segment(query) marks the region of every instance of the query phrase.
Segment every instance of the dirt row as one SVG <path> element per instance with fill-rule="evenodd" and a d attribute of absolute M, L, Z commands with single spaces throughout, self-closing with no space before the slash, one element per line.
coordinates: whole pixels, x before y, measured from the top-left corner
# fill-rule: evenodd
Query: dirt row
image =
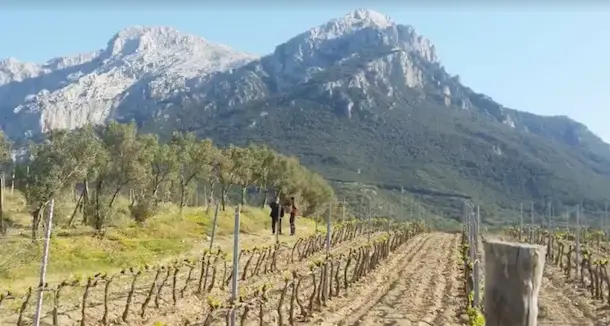
<path fill-rule="evenodd" d="M 418 236 L 413 239 L 397 252 L 376 272 L 342 298 L 333 300 L 333 304 L 306 325 L 358 325 L 362 326 L 375 325 L 463 325 L 461 290 L 462 284 L 458 252 L 459 234 L 432 233 Z"/>

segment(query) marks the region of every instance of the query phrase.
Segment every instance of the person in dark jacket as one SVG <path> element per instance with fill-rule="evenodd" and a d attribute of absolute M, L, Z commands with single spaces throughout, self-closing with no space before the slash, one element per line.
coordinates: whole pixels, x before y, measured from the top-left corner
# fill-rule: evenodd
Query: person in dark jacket
<path fill-rule="evenodd" d="M 290 235 L 295 235 L 296 228 L 295 227 L 295 221 L 297 212 L 297 208 L 295 202 L 295 198 L 293 197 L 291 197 L 290 208 L 290 217 L 289 221 L 290 225 Z"/>
<path fill-rule="evenodd" d="M 275 234 L 276 228 L 277 225 L 278 232 L 281 236 L 281 219 L 284 215 L 284 210 L 283 206 L 279 204 L 279 198 L 276 197 L 275 201 L 271 203 L 270 204 L 271 210 L 270 215 L 272 222 L 272 234 Z"/>

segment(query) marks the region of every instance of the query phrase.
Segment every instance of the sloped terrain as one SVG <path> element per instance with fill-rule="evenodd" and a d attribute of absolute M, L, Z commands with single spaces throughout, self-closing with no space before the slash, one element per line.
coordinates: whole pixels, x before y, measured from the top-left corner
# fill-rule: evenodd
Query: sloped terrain
<path fill-rule="evenodd" d="M 542 212 L 549 200 L 559 212 L 566 205 L 580 203 L 593 209 L 601 208 L 610 194 L 610 147 L 582 125 L 565 117 L 543 117 L 510 109 L 462 84 L 459 77 L 448 73 L 443 66 L 431 41 L 420 35 L 410 26 L 395 23 L 388 17 L 370 10 L 359 9 L 308 30 L 279 45 L 268 55 L 258 58 L 168 28 L 136 27 L 125 29 L 112 38 L 104 50 L 78 56 L 54 59 L 42 66 L 10 60 L 0 61 L 0 106 L 4 119 L 0 124 L 13 137 L 18 138 L 56 128 L 76 128 L 87 123 L 104 123 L 112 119 L 123 121 L 135 120 L 144 130 L 168 136 L 175 131 L 194 131 L 203 137 L 212 137 L 218 144 L 264 142 L 283 152 L 296 155 L 327 178 L 340 183 L 358 182 L 391 191 L 403 190 L 432 207 L 444 207 L 437 214 L 458 217 L 462 198 L 472 198 L 481 203 L 489 222 L 502 222 L 521 202 L 535 200 L 535 210 Z"/>

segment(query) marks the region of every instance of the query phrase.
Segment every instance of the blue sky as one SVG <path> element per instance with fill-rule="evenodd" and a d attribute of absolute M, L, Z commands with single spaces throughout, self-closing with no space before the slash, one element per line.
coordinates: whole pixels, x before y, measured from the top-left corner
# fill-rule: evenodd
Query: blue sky
<path fill-rule="evenodd" d="M 540 5 L 533 7 L 516 1 L 512 6 L 470 4 L 458 6 L 442 2 L 434 6 L 410 6 L 403 2 L 368 5 L 356 2 L 337 2 L 332 7 L 322 6 L 321 2 L 310 2 L 309 8 L 302 5 L 291 8 L 274 3 L 257 2 L 258 7 L 235 4 L 231 7 L 209 6 L 196 6 L 189 2 L 174 2 L 171 8 L 151 5 L 128 8 L 108 5 L 74 8 L 77 2 L 66 2 L 56 9 L 40 8 L 41 2 L 32 2 L 27 5 L 17 5 L 0 10 L 0 58 L 11 57 L 27 61 L 43 62 L 53 57 L 103 48 L 112 35 L 122 28 L 133 25 L 163 25 L 199 35 L 210 41 L 223 43 L 240 50 L 258 54 L 273 52 L 274 47 L 300 32 L 358 8 L 368 8 L 387 14 L 399 23 L 411 25 L 435 44 L 441 61 L 450 73 L 459 74 L 463 83 L 494 98 L 505 106 L 544 115 L 566 115 L 585 124 L 606 141 L 610 143 L 610 112 L 606 107 L 610 98 L 608 92 L 610 69 L 610 7 L 603 7 L 592 2 L 578 7 L 549 1 L 547 7 Z"/>

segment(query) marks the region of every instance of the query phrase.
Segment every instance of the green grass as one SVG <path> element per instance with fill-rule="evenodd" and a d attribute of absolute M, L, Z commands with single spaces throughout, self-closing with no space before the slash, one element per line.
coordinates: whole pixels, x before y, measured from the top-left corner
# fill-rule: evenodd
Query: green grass
<path fill-rule="evenodd" d="M 74 205 L 69 199 L 59 205 L 55 215 L 56 224 L 51 242 L 47 279 L 50 283 L 59 282 L 69 276 L 90 275 L 99 272 L 111 272 L 127 267 L 157 264 L 185 257 L 199 256 L 202 250 L 210 245 L 208 237 L 211 233 L 214 209 L 207 212 L 204 207 L 186 207 L 181 217 L 177 206 L 170 204 L 162 204 L 158 214 L 141 225 L 136 223 L 123 214 L 126 201 L 122 200 L 118 203 L 117 216 L 111 221 L 111 225 L 102 239 L 93 236 L 92 228 L 81 226 L 66 229 L 65 224 L 72 212 Z M 18 291 L 37 284 L 43 247 L 42 240 L 33 243 L 29 237 L 29 217 L 22 197 L 18 193 L 6 197 L 5 211 L 15 225 L 7 237 L 0 239 L 0 289 L 8 289 Z M 274 242 L 274 238 L 269 230 L 270 222 L 267 209 L 244 206 L 241 212 L 241 242 L 242 248 Z M 219 212 L 216 244 L 226 250 L 231 249 L 234 220 L 234 207 L 227 207 L 226 211 Z M 297 225 L 300 234 L 313 233 L 314 221 L 307 219 L 299 219 Z M 296 237 L 282 236 L 282 241 L 290 242 L 296 240 Z"/>

